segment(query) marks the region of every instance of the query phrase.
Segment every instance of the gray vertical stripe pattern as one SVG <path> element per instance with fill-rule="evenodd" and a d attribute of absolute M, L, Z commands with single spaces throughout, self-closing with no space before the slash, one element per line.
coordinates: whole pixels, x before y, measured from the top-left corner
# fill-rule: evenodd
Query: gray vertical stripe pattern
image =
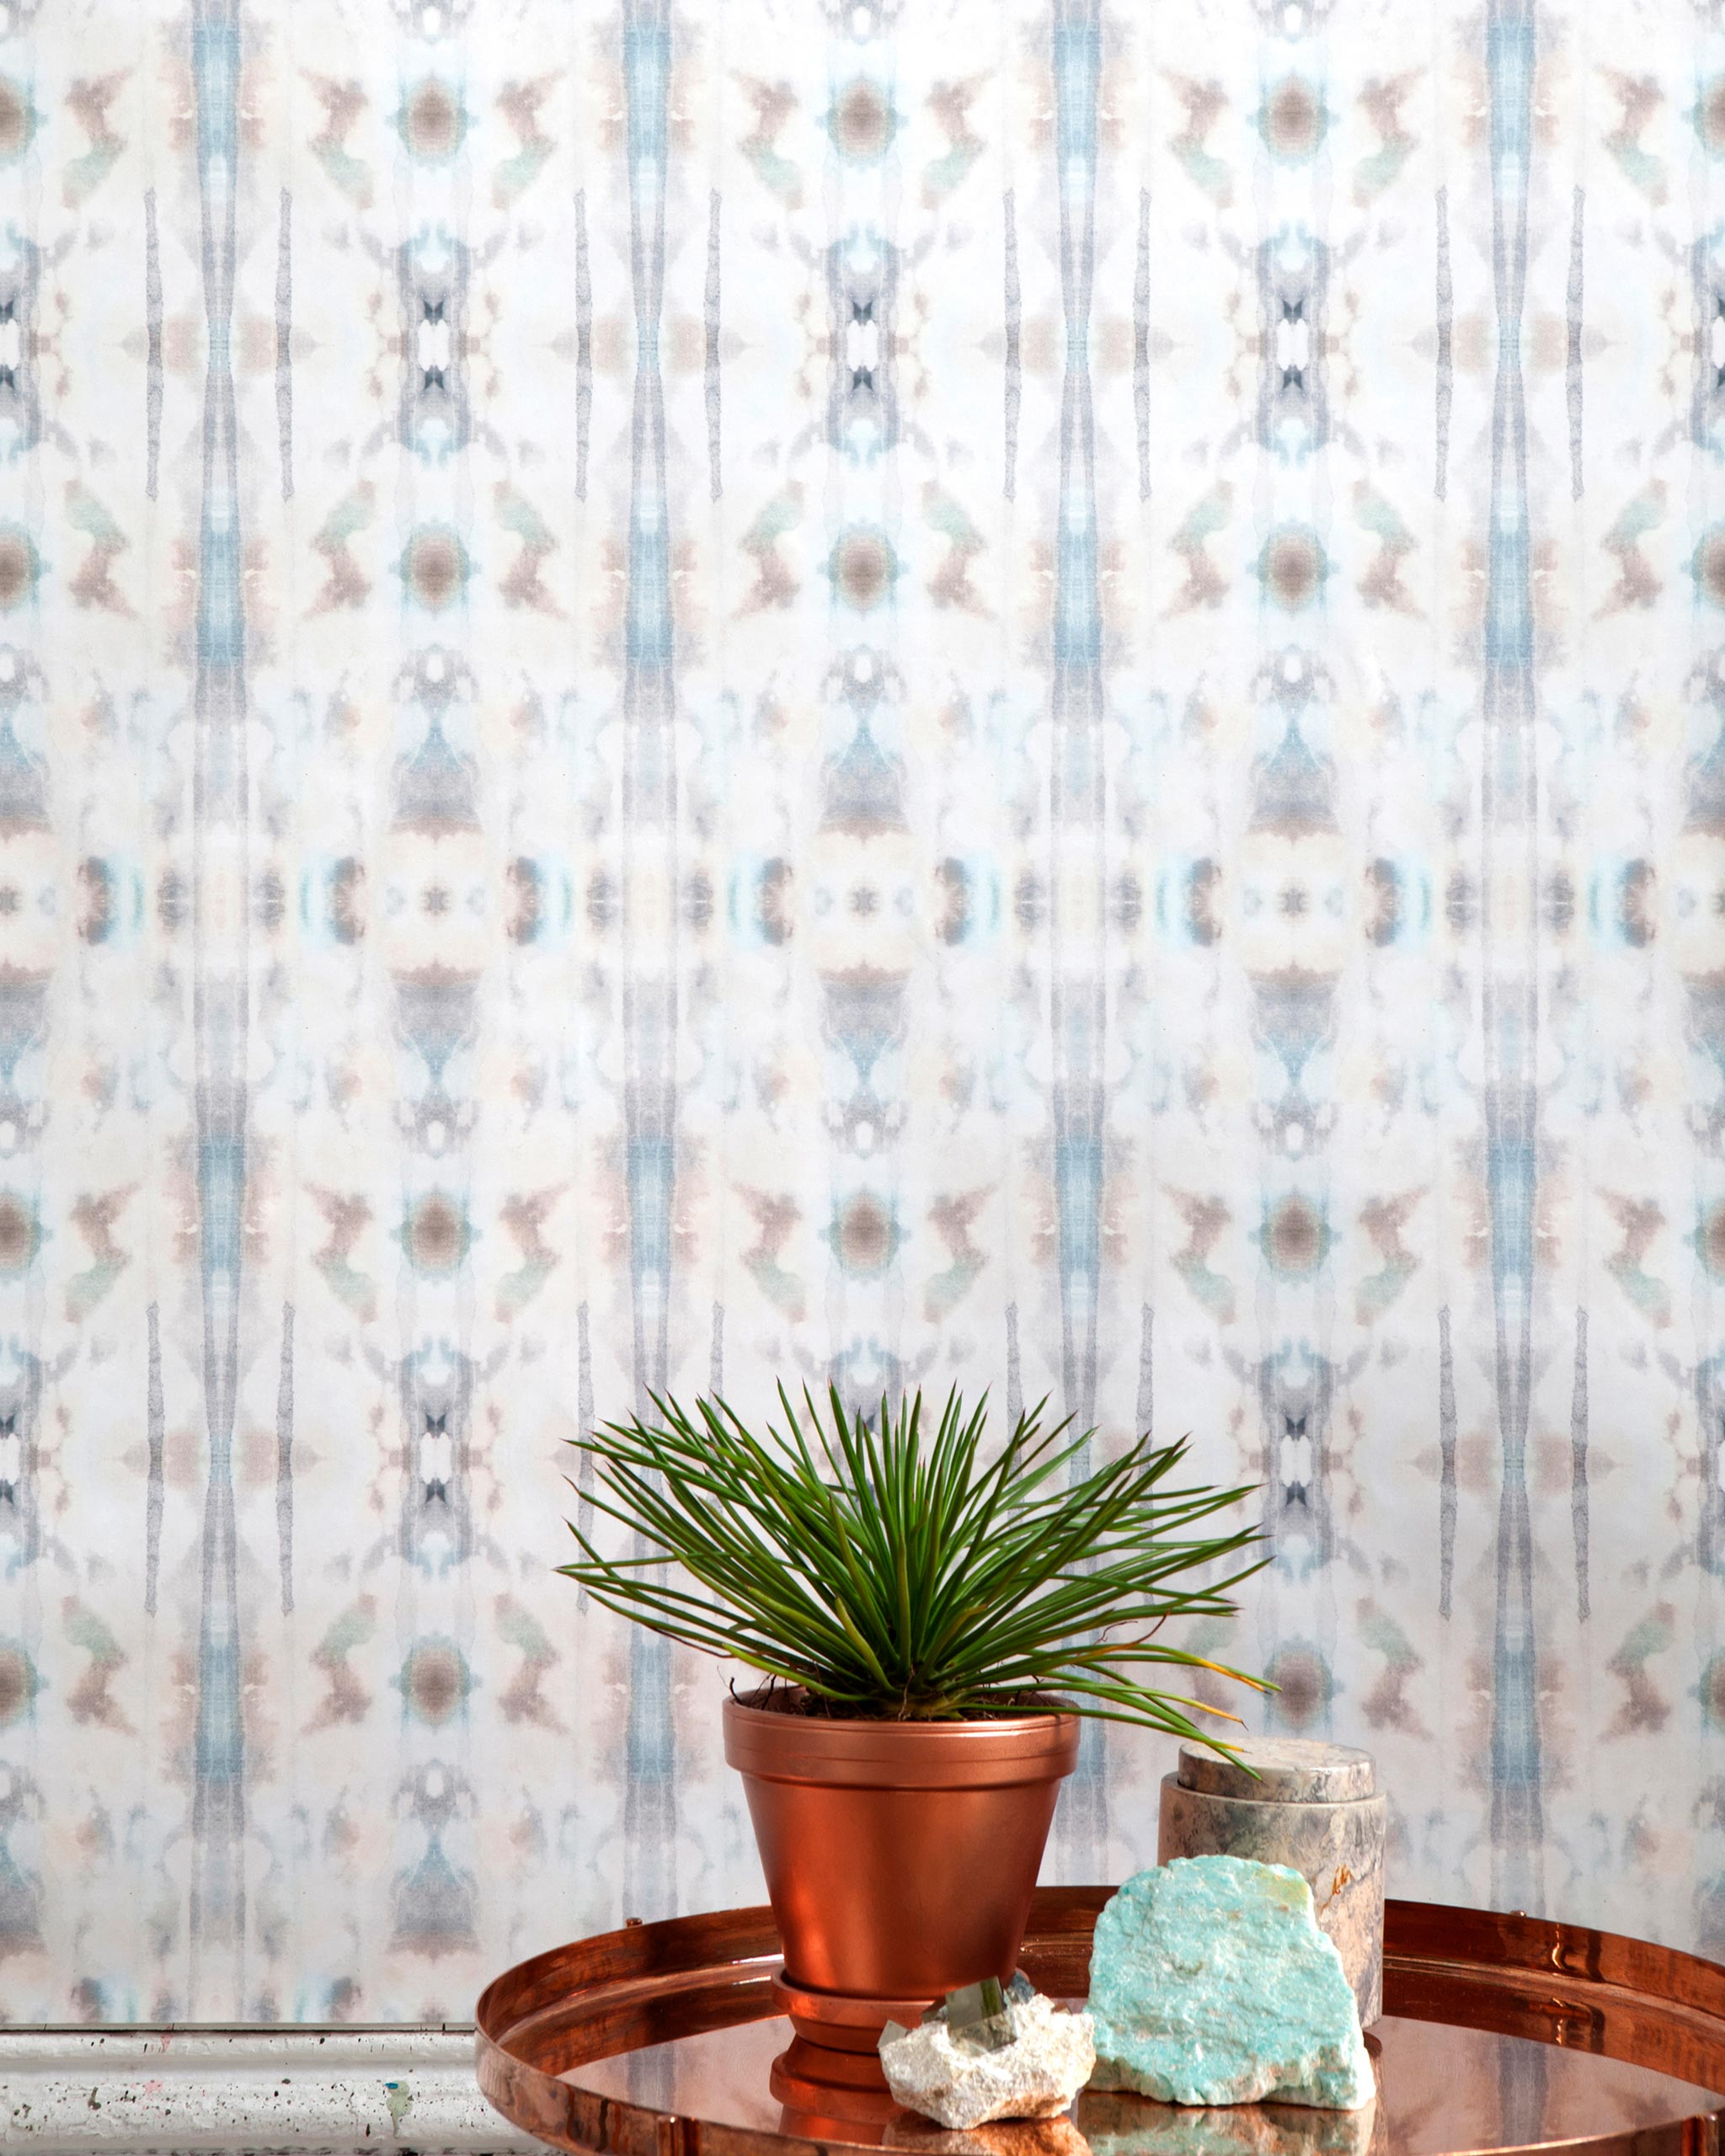
<path fill-rule="evenodd" d="M 154 1614 L 157 1609 L 160 1551 L 165 1502 L 164 1452 L 165 1422 L 159 1309 L 154 1299 L 147 1306 L 147 1441 L 148 1460 L 147 1475 L 146 1518 L 145 1608 L 147 1614 Z"/>
<path fill-rule="evenodd" d="M 1566 291 L 1566 398 L 1568 429 L 1572 499 L 1582 499 L 1584 489 L 1583 446 L 1583 372 L 1584 191 L 1578 184 L 1573 190 L 1568 274 Z"/>
<path fill-rule="evenodd" d="M 1454 292 L 1450 260 L 1447 187 L 1439 188 L 1435 198 L 1436 239 L 1435 301 L 1436 352 L 1434 387 L 1434 495 L 1440 502 L 1446 498 L 1448 460 L 1454 376 L 1453 347 Z"/>
<path fill-rule="evenodd" d="M 152 187 L 145 193 L 146 242 L 145 289 L 147 350 L 146 378 L 147 498 L 152 502 L 158 498 L 163 391 L 163 294 L 156 190 Z"/>
<path fill-rule="evenodd" d="M 1589 1440 L 1588 1315 L 1585 1307 L 1577 1309 L 1571 1412 L 1571 1508 L 1578 1619 L 1585 1624 L 1590 1617 Z"/>
<path fill-rule="evenodd" d="M 593 387 L 593 314 L 585 195 L 585 189 L 575 194 L 574 320 L 575 325 L 574 490 L 578 501 L 586 499 Z"/>
<path fill-rule="evenodd" d="M 1007 188 L 1002 198 L 1003 238 L 1003 494 L 1009 502 L 1015 499 L 1022 387 L 1021 325 L 1021 296 L 1014 190 Z"/>
<path fill-rule="evenodd" d="M 584 1299 L 577 1307 L 577 1342 L 576 1433 L 582 1438 L 591 1434 L 595 1426 L 589 1305 Z M 574 1453 L 572 1465 L 564 1470 L 575 1482 L 577 1496 L 576 1522 L 584 1535 L 591 1533 L 595 1513 L 590 1496 L 595 1486 L 595 1470 L 591 1456 L 583 1450 Z M 589 1598 L 585 1588 L 579 1589 L 580 1604 L 585 1609 Z"/>
<path fill-rule="evenodd" d="M 291 199 L 287 189 L 280 190 L 275 288 L 275 392 L 281 499 L 291 500 L 294 491 L 293 472 L 291 328 Z"/>
<path fill-rule="evenodd" d="M 1141 1306 L 1138 1374 L 1134 1433 L 1140 1436 L 1152 1433 L 1154 1427 L 1153 1306 L 1147 1303 Z"/>
<path fill-rule="evenodd" d="M 704 360 L 704 398 L 707 429 L 710 499 L 716 503 L 722 496 L 721 414 L 721 195 L 718 189 L 710 190 L 706 277 L 703 293 Z"/>
<path fill-rule="evenodd" d="M 276 1514 L 280 1609 L 285 1616 L 293 1610 L 293 1548 L 294 1307 L 291 1302 L 283 1305 L 276 1409 Z"/>
<path fill-rule="evenodd" d="M 1439 1369 L 1439 1415 L 1440 1467 L 1439 1493 L 1439 1616 L 1446 1620 L 1452 1616 L 1453 1583 L 1458 1498 L 1456 1473 L 1457 1412 L 1450 1309 L 1445 1305 L 1438 1314 Z"/>
<path fill-rule="evenodd" d="M 1150 358 L 1151 197 L 1148 188 L 1140 192 L 1140 211 L 1134 292 L 1134 397 L 1137 446 L 1140 500 L 1148 500 L 1151 494 L 1151 382 Z"/>

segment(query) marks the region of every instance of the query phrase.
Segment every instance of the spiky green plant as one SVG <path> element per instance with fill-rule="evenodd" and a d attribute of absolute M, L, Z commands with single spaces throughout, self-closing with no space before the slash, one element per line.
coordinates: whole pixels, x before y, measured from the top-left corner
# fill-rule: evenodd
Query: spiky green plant
<path fill-rule="evenodd" d="M 1093 1433 L 1071 1437 L 1071 1417 L 1044 1432 L 1041 1406 L 1022 1417 L 997 1457 L 984 1455 L 986 1400 L 969 1414 L 953 1393 L 927 1444 L 920 1393 L 872 1418 L 850 1415 L 833 1390 L 825 1424 L 805 1387 L 801 1419 L 781 1385 L 785 1427 L 759 1439 L 722 1400 L 697 1400 L 693 1417 L 672 1399 L 653 1396 L 659 1421 L 611 1424 L 574 1443 L 597 1470 L 582 1498 L 628 1533 L 633 1554 L 609 1558 L 572 1522 L 581 1558 L 561 1568 L 607 1609 L 678 1641 L 804 1689 L 817 1711 L 910 1720 L 969 1719 L 1053 1705 L 1227 1747 L 1194 1724 L 1193 1714 L 1240 1719 L 1206 1703 L 1151 1689 L 1136 1673 L 1160 1664 L 1207 1668 L 1262 1689 L 1262 1682 L 1162 1641 L 1168 1620 L 1231 1614 L 1227 1594 L 1258 1563 L 1201 1586 L 1193 1578 L 1258 1540 L 1256 1529 L 1183 1540 L 1189 1528 L 1249 1495 L 1249 1490 L 1169 1486 L 1187 1445 L 1152 1446 L 1148 1434 L 1090 1472 L 1068 1475 Z M 699 1592 L 666 1581 L 665 1563 L 678 1565 Z"/>

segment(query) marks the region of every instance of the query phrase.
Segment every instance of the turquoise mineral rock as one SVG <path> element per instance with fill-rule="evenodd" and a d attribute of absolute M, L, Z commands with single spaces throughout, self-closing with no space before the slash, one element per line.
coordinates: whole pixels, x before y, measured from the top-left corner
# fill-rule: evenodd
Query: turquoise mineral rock
<path fill-rule="evenodd" d="M 1132 2090 L 1167 2103 L 1223 2106 L 1267 2100 L 1327 2109 L 1355 2111 L 1373 2101 L 1375 2089 L 1351 1988 L 1335 1945 L 1317 1929 L 1309 1885 L 1293 1870 L 1225 1856 L 1199 1856 L 1144 1871 L 1128 1880 L 1102 1911 L 1094 1930 L 1089 1999 L 1097 2057 L 1092 2088 Z"/>

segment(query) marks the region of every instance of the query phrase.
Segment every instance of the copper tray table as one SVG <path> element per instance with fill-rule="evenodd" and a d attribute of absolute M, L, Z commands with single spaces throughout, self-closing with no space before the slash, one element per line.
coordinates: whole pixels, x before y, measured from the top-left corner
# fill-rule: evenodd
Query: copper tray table
<path fill-rule="evenodd" d="M 1561 2148 L 1582 2156 L 1719 2156 L 1725 2091 L 1725 1968 L 1653 1944 L 1524 1917 L 1394 1900 L 1386 1905 L 1384 2016 L 1368 2034 L 1380 2087 L 1375 2106 L 1354 2115 L 1272 2105 L 1202 2110 L 1164 2106 L 1134 2096 L 1085 2093 L 1067 2120 L 996 2125 L 950 2134 L 878 2097 L 816 2089 L 786 2074 L 790 2025 L 775 2015 L 769 1986 L 778 1963 L 778 1936 L 764 1907 L 640 1924 L 566 1945 L 522 1963 L 490 1984 L 477 2007 L 478 2080 L 488 2099 L 513 2123 L 554 2148 L 594 2156 L 808 2156 L 814 2148 L 889 2146 L 945 2156 L 1454 2156 Z M 1093 1923 L 1112 1888 L 1039 1889 L 1020 1957 L 1026 1973 L 1046 1993 L 1076 2001 L 1085 1996 Z"/>

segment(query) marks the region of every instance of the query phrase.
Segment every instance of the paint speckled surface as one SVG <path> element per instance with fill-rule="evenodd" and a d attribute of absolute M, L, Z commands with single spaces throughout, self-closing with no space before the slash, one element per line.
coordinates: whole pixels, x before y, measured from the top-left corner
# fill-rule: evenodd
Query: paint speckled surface
<path fill-rule="evenodd" d="M 3 0 L 0 62 L 0 2009 L 13 2019 L 442 2017 L 521 1956 L 620 1920 L 758 1897 L 743 1807 L 718 1757 L 717 1675 L 582 1608 L 561 1582 L 563 1437 L 665 1383 L 765 1411 L 772 1374 L 1055 1396 L 1098 1433 L 1192 1431 L 1201 1475 L 1262 1481 L 1274 1560 L 1236 1624 L 1187 1642 L 1279 1681 L 1263 1727 L 1370 1748 L 1391 1807 L 1391 1891 L 1535 1909 L 1725 1953 L 1725 24 L 1701 5 L 1306 0 L 1142 8 L 1111 0 Z M 1118 1879 L 1151 1857 L 1167 1747 L 1092 1736 L 1057 1823 L 1048 1877 Z"/>
<path fill-rule="evenodd" d="M 545 2145 L 510 2127 L 481 2096 L 474 2076 L 472 2031 L 404 2029 L 388 2031 L 301 2028 L 271 2031 L 10 2031 L 0 2036 L 0 2116 L 7 2148 L 39 2156 L 138 2156 L 138 2152 L 208 2152 L 208 2156 L 251 2156 L 251 2152 L 319 2151 L 325 2156 L 412 2151 L 418 2156 L 535 2156 Z"/>

